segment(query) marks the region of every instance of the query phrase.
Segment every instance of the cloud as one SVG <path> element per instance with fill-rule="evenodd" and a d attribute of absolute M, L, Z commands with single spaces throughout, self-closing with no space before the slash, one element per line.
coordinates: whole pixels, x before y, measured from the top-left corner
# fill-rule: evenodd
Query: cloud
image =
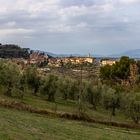
<path fill-rule="evenodd" d="M 120 3 L 127 4 L 134 4 L 140 1 L 138 0 L 119 0 Z"/>
<path fill-rule="evenodd" d="M 21 35 L 33 33 L 34 31 L 29 29 L 17 28 L 11 28 L 9 29 L 0 29 L 0 36 L 14 35 Z"/>
<path fill-rule="evenodd" d="M 116 52 L 116 48 L 113 47 L 114 43 L 122 48 L 124 43 L 121 43 L 125 40 L 126 46 L 135 40 L 139 38 L 140 34 L 140 1 L 136 0 L 72 0 L 10 0 L 0 0 L 0 35 L 2 43 L 6 39 L 15 42 L 19 42 L 19 35 L 21 35 L 20 41 L 22 40 L 22 36 L 25 43 L 21 42 L 20 44 L 26 47 L 26 45 L 31 47 L 35 47 L 39 49 L 45 49 L 43 44 L 48 44 L 47 50 L 55 51 L 59 50 L 67 52 L 74 52 L 72 51 L 83 52 L 89 50 L 94 46 L 97 51 L 106 52 L 114 49 Z M 102 51 L 99 49 L 97 48 L 102 48 Z M 3 41 L 2 38 L 6 38 Z"/>

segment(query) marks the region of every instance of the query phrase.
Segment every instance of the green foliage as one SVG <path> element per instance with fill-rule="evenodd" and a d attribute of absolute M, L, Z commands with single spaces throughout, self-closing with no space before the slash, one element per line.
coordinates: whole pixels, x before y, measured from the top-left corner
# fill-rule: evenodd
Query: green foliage
<path fill-rule="evenodd" d="M 108 87 L 104 87 L 103 89 L 102 96 L 102 102 L 103 106 L 107 109 L 111 109 L 111 112 L 114 117 L 116 115 L 115 111 L 117 107 L 118 109 L 120 106 L 120 94 L 113 89 Z"/>
<path fill-rule="evenodd" d="M 122 107 L 126 115 L 130 117 L 136 124 L 138 124 L 140 119 L 140 93 L 128 93 L 129 94 L 125 94 L 123 97 L 123 100 Z"/>
<path fill-rule="evenodd" d="M 118 80 L 123 79 L 121 80 L 127 79 L 128 79 L 128 78 L 130 75 L 130 64 L 134 63 L 134 60 L 129 58 L 129 57 L 124 56 L 122 57 L 121 58 L 119 62 L 115 62 L 117 63 L 112 65 L 113 66 L 106 65 L 102 67 L 101 66 L 100 73 L 100 77 L 105 80 L 108 79 L 108 80 L 112 80 L 112 79 L 117 81 Z"/>
<path fill-rule="evenodd" d="M 111 72 L 111 66 L 109 65 L 105 65 L 105 66 L 100 68 L 100 76 L 101 78 L 106 80 L 109 79 L 110 79 L 111 74 L 110 76 Z"/>
<path fill-rule="evenodd" d="M 69 99 L 76 100 L 79 92 L 79 89 L 78 82 L 74 80 L 72 81 L 71 79 L 71 82 L 69 94 Z"/>
<path fill-rule="evenodd" d="M 17 65 L 10 62 L 0 61 L 0 84 L 4 86 L 4 88 L 5 86 L 7 90 L 6 90 L 5 94 L 9 96 L 12 96 L 12 89 L 15 88 L 19 88 L 21 75 L 20 71 Z"/>
<path fill-rule="evenodd" d="M 79 91 L 79 87 L 78 82 L 69 78 L 60 78 L 58 82 L 58 90 L 60 94 L 61 94 L 63 99 L 66 100 L 68 99 L 75 100 L 78 95 Z"/>
<path fill-rule="evenodd" d="M 41 87 L 40 91 L 42 95 L 47 95 L 48 96 L 48 100 L 51 101 L 55 101 L 55 94 L 57 90 L 57 83 L 58 77 L 53 75 L 49 75 L 44 81 L 43 85 Z"/>
<path fill-rule="evenodd" d="M 70 90 L 71 82 L 69 79 L 61 79 L 60 78 L 59 83 L 58 89 L 61 94 L 62 94 L 62 98 L 65 100 L 67 100 L 69 95 L 69 93 L 71 89 Z"/>
<path fill-rule="evenodd" d="M 129 57 L 124 57 L 126 56 L 122 57 L 121 57 L 120 61 L 113 65 L 111 71 L 111 76 L 114 80 L 116 78 L 123 79 L 127 79 L 130 74 L 130 64 L 133 62 L 131 58 L 130 60 Z"/>
<path fill-rule="evenodd" d="M 33 94 L 36 95 L 39 89 L 41 80 L 36 67 L 30 66 L 28 67 L 27 68 L 24 73 L 24 77 L 26 82 L 29 87 L 29 88 L 33 89 Z"/>
<path fill-rule="evenodd" d="M 102 90 L 100 86 L 93 86 L 89 84 L 88 84 L 86 88 L 86 98 L 88 102 L 92 105 L 94 106 L 92 107 L 96 110 L 97 105 L 100 103 L 101 99 Z"/>

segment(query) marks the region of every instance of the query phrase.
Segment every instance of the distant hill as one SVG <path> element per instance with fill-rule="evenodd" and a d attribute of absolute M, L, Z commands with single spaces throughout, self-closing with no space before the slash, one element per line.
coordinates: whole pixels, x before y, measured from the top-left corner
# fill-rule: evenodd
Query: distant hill
<path fill-rule="evenodd" d="M 108 57 L 115 57 L 128 56 L 132 58 L 140 58 L 140 49 L 134 49 L 136 50 L 131 50 L 118 54 L 111 55 Z"/>
<path fill-rule="evenodd" d="M 45 55 L 49 55 L 55 57 L 68 57 L 72 56 L 77 57 L 87 57 L 87 54 L 57 54 L 49 52 L 45 52 L 44 51 Z M 91 54 L 91 57 L 102 57 L 102 55 L 97 55 Z"/>
<path fill-rule="evenodd" d="M 119 54 L 107 55 L 93 54 L 91 54 L 91 57 L 100 58 L 120 58 L 122 56 L 128 56 L 132 58 L 140 58 L 140 49 L 136 49 L 134 50 L 130 50 Z M 46 55 L 48 55 L 54 57 L 68 57 L 72 56 L 79 57 L 85 57 L 88 55 L 86 54 L 59 54 L 48 52 L 36 50 L 38 51 L 45 54 Z"/>
<path fill-rule="evenodd" d="M 2 45 L 0 42 L 0 58 L 28 58 L 29 56 L 29 49 L 27 48 L 22 48 L 17 45 L 11 44 L 6 44 Z"/>

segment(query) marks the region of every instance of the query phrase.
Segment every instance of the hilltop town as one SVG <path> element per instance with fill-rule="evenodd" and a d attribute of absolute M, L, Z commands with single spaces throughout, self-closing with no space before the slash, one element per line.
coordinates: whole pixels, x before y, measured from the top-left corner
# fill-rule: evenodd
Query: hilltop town
<path fill-rule="evenodd" d="M 15 59 L 15 62 L 20 63 L 26 65 L 31 65 L 33 64 L 39 66 L 44 66 L 56 67 L 60 67 L 64 65 L 69 65 L 88 64 L 96 64 L 104 66 L 105 65 L 114 65 L 117 60 L 118 59 L 114 59 L 110 58 L 110 59 L 101 58 L 97 60 L 97 59 L 90 56 L 90 54 L 87 55 L 87 57 L 82 57 L 78 56 L 78 57 L 70 55 L 69 57 L 54 57 L 46 54 L 40 51 L 35 51 L 31 50 L 28 48 L 20 48 L 19 46 L 10 44 L 6 44 L 4 45 L 0 44 L 0 58 L 9 59 L 11 59 L 13 62 Z"/>
<path fill-rule="evenodd" d="M 45 53 L 43 51 L 39 51 L 31 50 L 28 48 L 22 48 L 16 45 L 10 44 L 6 44 L 4 45 L 0 44 L 0 55 L 1 59 L 7 60 L 13 62 L 18 65 L 23 69 L 25 69 L 29 66 L 36 66 L 39 72 L 45 75 L 52 73 L 52 74 L 61 75 L 65 74 L 68 76 L 76 78 L 79 73 L 81 70 L 82 68 L 82 73 L 84 78 L 92 79 L 94 76 L 94 79 L 98 79 L 99 77 L 100 66 L 101 67 L 107 65 L 112 65 L 116 63 L 120 59 L 108 58 L 98 58 L 92 57 L 89 53 L 86 58 L 86 56 L 71 56 L 73 55 L 62 57 L 55 57 Z"/>

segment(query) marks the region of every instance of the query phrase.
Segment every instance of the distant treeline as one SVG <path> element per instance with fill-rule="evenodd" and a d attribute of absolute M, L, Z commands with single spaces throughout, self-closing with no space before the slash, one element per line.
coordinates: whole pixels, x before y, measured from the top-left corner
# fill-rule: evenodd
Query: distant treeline
<path fill-rule="evenodd" d="M 28 58 L 30 53 L 29 50 L 31 49 L 27 48 L 22 48 L 17 45 L 11 44 L 6 44 L 4 45 L 0 44 L 0 58 Z"/>

